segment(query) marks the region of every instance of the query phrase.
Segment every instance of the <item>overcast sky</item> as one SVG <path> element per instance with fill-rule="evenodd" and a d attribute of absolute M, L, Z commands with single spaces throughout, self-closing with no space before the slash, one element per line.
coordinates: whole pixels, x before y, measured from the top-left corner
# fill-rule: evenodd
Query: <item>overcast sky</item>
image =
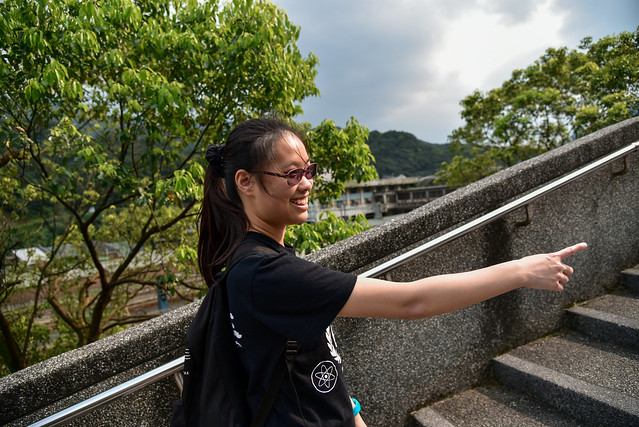
<path fill-rule="evenodd" d="M 316 125 L 328 117 L 343 127 L 351 115 L 371 130 L 385 131 L 394 130 L 410 132 L 423 141 L 443 143 L 454 129 L 462 125 L 459 102 L 477 88 L 484 92 L 497 87 L 510 77 L 513 70 L 527 67 L 542 55 L 548 47 L 576 49 L 583 38 L 589 36 L 595 41 L 604 36 L 635 30 L 639 24 L 639 0 L 332 0 L 272 0 L 286 11 L 292 22 L 302 28 L 298 45 L 303 55 L 313 52 L 320 60 L 316 82 L 322 96 L 307 99 L 302 104 L 305 114 L 297 119 Z"/>

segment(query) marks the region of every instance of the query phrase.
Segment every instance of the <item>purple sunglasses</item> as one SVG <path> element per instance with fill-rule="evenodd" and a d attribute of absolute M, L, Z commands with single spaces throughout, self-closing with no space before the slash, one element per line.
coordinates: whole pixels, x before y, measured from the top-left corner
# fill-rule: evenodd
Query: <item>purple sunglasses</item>
<path fill-rule="evenodd" d="M 316 176 L 318 168 L 318 163 L 312 163 L 306 168 L 300 168 L 294 169 L 290 171 L 285 174 L 281 174 L 273 172 L 265 171 L 262 173 L 278 177 L 286 178 L 289 186 L 294 186 L 298 184 L 301 180 L 303 176 L 310 180 Z"/>

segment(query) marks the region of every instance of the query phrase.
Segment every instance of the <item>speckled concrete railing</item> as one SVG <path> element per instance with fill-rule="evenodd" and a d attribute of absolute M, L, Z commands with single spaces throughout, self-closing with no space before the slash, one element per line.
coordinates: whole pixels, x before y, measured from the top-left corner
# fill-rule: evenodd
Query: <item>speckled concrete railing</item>
<path fill-rule="evenodd" d="M 624 168 L 624 161 L 617 161 L 530 204 L 530 224 L 518 225 L 527 215 L 522 208 L 392 271 L 393 280 L 404 281 L 424 276 L 472 269 L 541 251 L 551 251 L 579 241 L 588 241 L 590 248 L 569 261 L 577 270 L 565 292 L 559 294 L 522 289 L 451 314 L 418 321 L 367 319 L 338 319 L 334 325 L 351 391 L 362 404 L 362 413 L 370 426 L 405 425 L 411 412 L 437 397 L 471 387 L 487 376 L 489 360 L 504 350 L 539 337 L 559 326 L 562 307 L 605 293 L 617 284 L 620 271 L 639 262 L 639 152 L 629 155 L 627 173 L 614 174 Z M 404 216 L 311 255 L 309 259 L 342 271 L 361 272 L 473 219 L 567 173 L 639 140 L 639 117 L 605 129 L 444 196 Z M 185 330 L 197 307 L 197 302 L 123 332 L 0 379 L 0 422 L 24 426 L 181 355 Z M 166 425 L 177 390 L 171 377 L 74 421 L 73 425 Z"/>

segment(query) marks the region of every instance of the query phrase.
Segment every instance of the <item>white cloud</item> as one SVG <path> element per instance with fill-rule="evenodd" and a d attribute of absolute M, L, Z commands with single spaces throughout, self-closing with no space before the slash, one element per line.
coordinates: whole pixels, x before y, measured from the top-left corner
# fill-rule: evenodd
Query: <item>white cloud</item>
<path fill-rule="evenodd" d="M 604 35 L 636 30 L 639 7 L 637 0 L 610 0 L 604 3 L 596 0 L 399 0 L 391 2 L 384 0 L 273 0 L 287 11 L 291 20 L 302 28 L 298 45 L 304 54 L 312 51 L 319 57 L 320 65 L 316 83 L 322 93 L 322 98 L 310 98 L 303 103 L 305 114 L 298 118 L 316 124 L 329 117 L 342 126 L 352 115 L 372 130 L 397 130 L 411 132 L 424 141 L 444 142 L 453 129 L 462 125 L 459 102 L 475 90 L 487 91 L 499 86 L 510 77 L 513 70 L 529 66 L 550 47 L 576 48 L 582 37 L 591 36 L 596 40 Z"/>
<path fill-rule="evenodd" d="M 459 86 L 469 91 L 476 89 L 487 89 L 501 85 L 502 81 L 508 79 L 513 69 L 513 63 L 518 63 L 519 69 L 530 65 L 531 59 L 541 56 L 547 47 L 559 47 L 561 39 L 559 35 L 562 28 L 566 13 L 557 13 L 553 9 L 551 0 L 539 4 L 534 11 L 522 21 L 511 22 L 503 19 L 502 15 L 479 7 L 464 10 L 461 14 L 442 25 L 444 32 L 434 54 L 429 59 L 427 67 L 436 71 L 438 80 L 447 82 L 456 81 Z M 501 81 L 495 81 L 495 70 L 504 71 Z"/>

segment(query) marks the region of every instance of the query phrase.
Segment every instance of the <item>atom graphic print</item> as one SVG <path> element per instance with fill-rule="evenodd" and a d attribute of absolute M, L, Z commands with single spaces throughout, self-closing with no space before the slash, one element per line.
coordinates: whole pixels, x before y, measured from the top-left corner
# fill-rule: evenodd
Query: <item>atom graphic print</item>
<path fill-rule="evenodd" d="M 337 382 L 338 372 L 337 368 L 333 362 L 329 360 L 321 362 L 316 366 L 311 375 L 311 381 L 317 391 L 321 393 L 328 393 L 334 388 Z"/>

